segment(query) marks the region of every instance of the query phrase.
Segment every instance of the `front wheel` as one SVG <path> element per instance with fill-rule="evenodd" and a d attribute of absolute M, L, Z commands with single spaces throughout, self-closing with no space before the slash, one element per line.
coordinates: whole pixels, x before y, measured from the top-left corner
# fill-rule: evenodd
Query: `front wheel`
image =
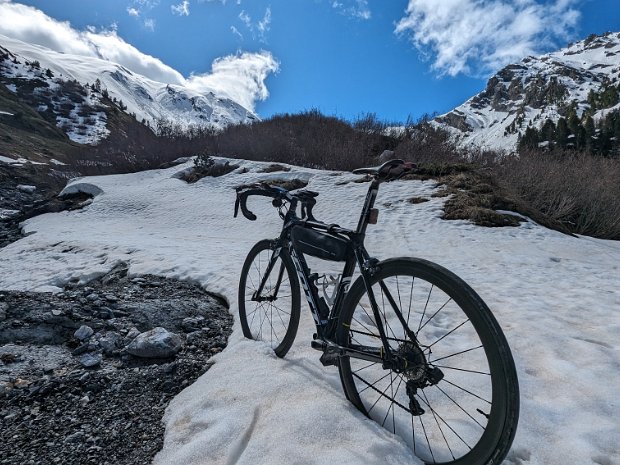
<path fill-rule="evenodd" d="M 400 361 L 390 366 L 349 357 L 341 357 L 339 365 L 341 381 L 347 397 L 359 410 L 408 443 L 415 455 L 428 464 L 477 465 L 501 463 L 510 448 L 517 427 L 519 406 L 518 383 L 514 363 L 506 340 L 497 322 L 484 302 L 466 283 L 449 271 L 433 263 L 419 259 L 400 258 L 381 262 L 370 282 L 393 359 Z M 343 305 L 337 332 L 337 340 L 340 345 L 361 345 L 385 352 L 366 288 L 360 277 L 351 288 Z"/>
<path fill-rule="evenodd" d="M 269 271 L 269 265 L 274 252 L 274 241 L 264 240 L 259 242 L 250 250 L 242 268 L 239 285 L 238 298 L 239 313 L 241 326 L 245 337 L 269 343 L 278 357 L 284 357 L 292 345 L 298 328 L 300 313 L 300 294 L 299 285 L 293 264 L 287 251 L 282 248 L 274 264 Z M 269 272 L 261 293 L 256 293 L 267 272 Z"/>

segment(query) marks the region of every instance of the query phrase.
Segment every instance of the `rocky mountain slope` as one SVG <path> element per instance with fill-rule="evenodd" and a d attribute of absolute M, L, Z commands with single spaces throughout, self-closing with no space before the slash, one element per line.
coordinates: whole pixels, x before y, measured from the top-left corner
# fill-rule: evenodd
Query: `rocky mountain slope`
<path fill-rule="evenodd" d="M 599 36 L 593 35 L 558 51 L 536 57 L 528 56 L 519 63 L 508 65 L 490 78 L 484 90 L 450 112 L 436 118 L 436 123 L 452 132 L 462 144 L 486 148 L 513 151 L 528 127 L 540 129 L 548 119 L 555 123 L 561 118 L 568 118 L 573 114 L 582 121 L 590 115 L 596 123 L 613 111 L 620 109 L 619 97 L 620 89 L 620 33 L 614 32 Z"/>
<path fill-rule="evenodd" d="M 34 108 L 66 133 L 72 141 L 84 144 L 95 144 L 109 134 L 107 104 L 108 99 L 137 120 L 155 128 L 158 121 L 172 121 L 183 126 L 196 125 L 222 128 L 232 123 L 249 122 L 257 119 L 256 115 L 230 99 L 217 97 L 212 91 L 205 95 L 196 91 L 179 86 L 157 82 L 133 72 L 118 64 L 105 60 L 56 52 L 41 46 L 25 43 L 0 34 L 0 83 L 10 91 L 29 102 Z M 0 108 L 3 117 L 13 116 L 10 111 Z"/>

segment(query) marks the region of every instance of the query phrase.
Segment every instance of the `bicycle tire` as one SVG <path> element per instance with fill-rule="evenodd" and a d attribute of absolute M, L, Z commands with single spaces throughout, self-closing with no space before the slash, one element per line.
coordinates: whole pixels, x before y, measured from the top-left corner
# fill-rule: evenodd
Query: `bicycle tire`
<path fill-rule="evenodd" d="M 284 357 L 291 347 L 298 329 L 300 313 L 300 288 L 294 266 L 288 252 L 284 249 L 280 250 L 280 255 L 265 286 L 263 294 L 267 294 L 275 287 L 275 283 L 280 267 L 284 268 L 280 287 L 274 301 L 258 302 L 251 299 L 252 294 L 257 290 L 273 252 L 274 242 L 270 240 L 262 240 L 253 246 L 247 256 L 241 271 L 238 294 L 238 302 L 240 321 L 243 333 L 246 338 L 268 342 L 278 357 Z M 280 302 L 276 304 L 279 298 Z"/>
<path fill-rule="evenodd" d="M 363 413 L 405 440 L 416 455 L 427 464 L 476 465 L 500 464 L 508 452 L 515 435 L 519 411 L 519 389 L 515 366 L 507 341 L 491 311 L 473 289 L 453 273 L 438 265 L 422 259 L 398 258 L 380 262 L 371 279 L 371 283 L 391 347 L 403 352 L 414 352 L 414 346 L 389 302 L 381 287 L 381 281 L 386 286 L 403 315 L 407 311 L 406 325 L 414 332 L 427 361 L 443 370 L 444 376 L 437 384 L 409 393 L 410 373 L 383 369 L 382 365 L 342 356 L 339 363 L 341 381 L 347 398 Z M 366 312 L 364 298 L 368 294 L 360 276 L 347 294 L 339 320 L 336 336 L 338 344 L 346 346 L 350 341 L 364 345 L 373 340 L 371 308 Z M 486 359 L 488 373 L 475 364 Z M 477 336 L 479 344 L 469 347 Z M 463 386 L 466 379 L 473 384 Z M 379 347 L 382 340 L 376 335 Z M 425 413 L 419 414 L 418 405 Z"/>

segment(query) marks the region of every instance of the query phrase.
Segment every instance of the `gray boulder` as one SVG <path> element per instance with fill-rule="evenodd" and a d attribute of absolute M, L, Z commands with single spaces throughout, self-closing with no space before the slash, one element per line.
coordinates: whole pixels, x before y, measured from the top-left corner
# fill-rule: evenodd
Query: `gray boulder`
<path fill-rule="evenodd" d="M 126 347 L 126 352 L 137 357 L 146 358 L 167 358 L 176 355 L 182 347 L 182 340 L 179 335 L 172 333 L 161 327 L 157 327 L 149 331 L 144 332 L 135 337 Z"/>
<path fill-rule="evenodd" d="M 86 325 L 82 325 L 79 329 L 75 331 L 74 336 L 76 338 L 80 340 L 84 340 L 88 339 L 94 334 L 94 330 L 90 327 Z"/>

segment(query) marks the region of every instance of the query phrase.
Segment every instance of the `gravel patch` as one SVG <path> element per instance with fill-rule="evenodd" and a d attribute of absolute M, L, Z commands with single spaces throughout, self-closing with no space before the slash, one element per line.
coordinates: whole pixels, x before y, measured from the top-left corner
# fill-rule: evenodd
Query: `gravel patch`
<path fill-rule="evenodd" d="M 161 420 L 169 401 L 210 367 L 209 358 L 223 349 L 231 332 L 232 318 L 222 301 L 194 284 L 152 276 L 128 277 L 126 267 L 122 265 L 98 280 L 79 287 L 71 283 L 59 294 L 0 291 L 0 454 L 0 464 L 148 464 L 162 447 L 164 428 Z M 149 357 L 132 355 L 131 343 L 145 340 L 168 344 L 168 351 L 151 351 Z"/>

